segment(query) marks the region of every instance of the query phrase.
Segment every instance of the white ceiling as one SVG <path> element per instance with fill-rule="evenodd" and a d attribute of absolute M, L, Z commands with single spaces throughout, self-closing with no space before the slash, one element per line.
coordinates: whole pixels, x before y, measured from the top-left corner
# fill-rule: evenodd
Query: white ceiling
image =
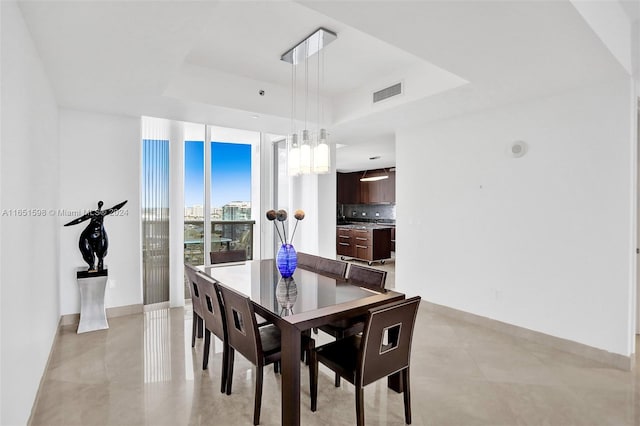
<path fill-rule="evenodd" d="M 324 95 L 335 124 L 329 126 L 332 140 L 344 146 L 337 150 L 337 165 L 342 171 L 395 165 L 395 131 L 401 127 L 552 94 L 622 75 L 622 68 L 568 0 L 541 2 L 533 0 L 512 2 L 466 1 L 447 2 L 425 1 L 387 1 L 295 2 L 285 1 L 231 2 L 142 1 L 112 2 L 20 1 L 23 16 L 39 51 L 60 106 L 132 115 L 148 115 L 284 134 L 289 130 L 291 65 L 280 61 L 280 55 L 321 25 L 337 33 L 339 38 L 325 49 L 326 74 Z M 406 81 L 404 95 L 375 107 L 370 102 L 371 91 L 398 80 Z M 620 4 L 631 21 L 639 19 L 638 1 L 622 0 Z M 383 158 L 372 162 L 367 158 L 378 155 Z"/>
<path fill-rule="evenodd" d="M 640 0 L 619 0 L 621 5 L 625 12 L 628 16 L 631 22 L 636 22 L 640 21 Z"/>
<path fill-rule="evenodd" d="M 325 48 L 325 69 L 324 93 L 332 97 L 360 86 L 363 81 L 370 81 L 402 69 L 412 67 L 424 61 L 408 53 L 338 22 L 299 4 L 290 2 L 242 2 L 221 2 L 207 23 L 200 40 L 185 58 L 187 63 L 253 79 L 289 87 L 291 83 L 291 64 L 280 60 L 280 56 L 319 27 L 324 27 L 338 34 L 338 41 Z M 284 20 L 287 24 L 281 25 Z"/>

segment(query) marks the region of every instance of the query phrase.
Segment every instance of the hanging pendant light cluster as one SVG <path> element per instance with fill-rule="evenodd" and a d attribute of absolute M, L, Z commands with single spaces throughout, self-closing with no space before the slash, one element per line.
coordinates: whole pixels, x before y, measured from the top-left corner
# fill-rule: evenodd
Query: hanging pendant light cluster
<path fill-rule="evenodd" d="M 330 153 L 327 128 L 323 127 L 324 117 L 321 97 L 324 69 L 324 55 L 323 48 L 337 38 L 336 34 L 323 28 L 319 28 L 306 38 L 281 56 L 281 60 L 291 63 L 291 133 L 288 137 L 288 175 L 293 176 L 304 174 L 321 174 L 330 172 Z M 316 112 L 315 119 L 312 123 L 309 113 L 310 98 L 309 93 L 309 59 L 316 54 Z M 302 129 L 298 132 L 297 101 L 297 79 L 299 66 L 304 69 L 304 124 Z"/>

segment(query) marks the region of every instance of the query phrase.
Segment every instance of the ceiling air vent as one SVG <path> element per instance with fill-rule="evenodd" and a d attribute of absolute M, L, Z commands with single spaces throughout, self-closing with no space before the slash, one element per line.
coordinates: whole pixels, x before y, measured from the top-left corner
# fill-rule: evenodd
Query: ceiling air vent
<path fill-rule="evenodd" d="M 402 83 L 400 82 L 393 85 L 373 93 L 373 103 L 376 103 L 397 95 L 402 94 Z"/>

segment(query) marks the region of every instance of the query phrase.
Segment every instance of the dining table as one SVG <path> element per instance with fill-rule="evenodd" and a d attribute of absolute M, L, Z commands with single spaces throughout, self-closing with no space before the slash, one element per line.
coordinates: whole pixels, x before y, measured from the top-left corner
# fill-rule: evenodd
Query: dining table
<path fill-rule="evenodd" d="M 334 276 L 301 267 L 297 267 L 292 277 L 282 278 L 273 259 L 266 259 L 199 267 L 214 280 L 249 296 L 253 303 L 255 312 L 265 319 L 279 327 L 281 334 L 281 371 L 282 377 L 281 396 L 281 421 L 283 425 L 300 425 L 301 342 L 302 333 L 333 322 L 365 315 L 368 310 L 377 306 L 404 299 L 404 294 L 389 290 L 377 292 L 351 283 L 344 277 Z"/>

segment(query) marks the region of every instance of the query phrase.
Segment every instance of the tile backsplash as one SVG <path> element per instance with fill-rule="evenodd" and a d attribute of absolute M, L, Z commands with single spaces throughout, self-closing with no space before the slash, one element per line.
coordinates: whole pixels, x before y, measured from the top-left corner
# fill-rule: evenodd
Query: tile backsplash
<path fill-rule="evenodd" d="M 395 221 L 396 215 L 396 208 L 395 204 L 338 204 L 337 213 L 338 220 L 343 214 L 346 221 L 352 220 L 371 221 L 377 220 Z"/>

